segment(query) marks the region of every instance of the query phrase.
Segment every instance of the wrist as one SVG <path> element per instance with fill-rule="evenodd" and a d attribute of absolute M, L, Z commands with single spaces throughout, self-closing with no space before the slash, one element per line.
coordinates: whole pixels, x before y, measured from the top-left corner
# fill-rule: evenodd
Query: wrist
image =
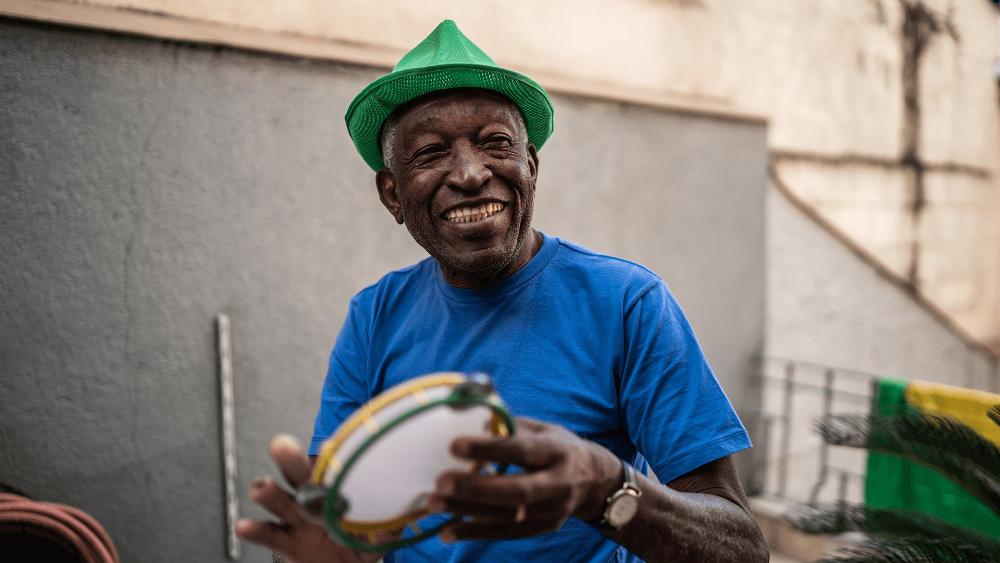
<path fill-rule="evenodd" d="M 620 488 L 625 478 L 621 461 L 611 452 L 598 446 L 599 452 L 595 452 L 591 467 L 596 469 L 584 500 L 578 508 L 574 516 L 589 523 L 596 524 L 600 523 L 603 518 L 608 499 L 614 492 Z"/>

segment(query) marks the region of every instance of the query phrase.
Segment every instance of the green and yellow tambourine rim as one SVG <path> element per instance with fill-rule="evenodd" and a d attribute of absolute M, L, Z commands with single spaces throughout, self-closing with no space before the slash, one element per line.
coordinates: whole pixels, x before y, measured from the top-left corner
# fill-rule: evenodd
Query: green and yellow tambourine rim
<path fill-rule="evenodd" d="M 325 473 L 330 466 L 339 473 L 327 491 L 323 511 L 327 529 L 337 540 L 351 548 L 363 551 L 386 551 L 414 544 L 438 533 L 451 519 L 424 531 L 412 526 L 413 536 L 389 542 L 378 543 L 376 532 L 401 530 L 427 514 L 426 510 L 420 510 L 388 520 L 357 522 L 342 518 L 339 510 L 339 490 L 350 469 L 367 449 L 389 431 L 416 415 L 440 406 L 463 408 L 478 405 L 486 406 L 494 412 L 489 426 L 495 435 L 503 436 L 514 435 L 514 420 L 495 392 L 485 395 L 452 393 L 440 399 L 430 400 L 423 393 L 427 389 L 444 385 L 456 386 L 469 380 L 459 372 L 424 376 L 393 388 L 375 398 L 349 417 L 322 447 L 312 471 L 311 482 L 322 486 Z M 384 425 L 380 425 L 373 416 L 394 402 L 413 395 L 419 405 L 404 412 Z M 335 453 L 348 437 L 363 425 L 370 435 L 343 461 Z M 498 472 L 503 473 L 507 468 L 501 465 Z M 364 533 L 366 541 L 356 536 Z"/>

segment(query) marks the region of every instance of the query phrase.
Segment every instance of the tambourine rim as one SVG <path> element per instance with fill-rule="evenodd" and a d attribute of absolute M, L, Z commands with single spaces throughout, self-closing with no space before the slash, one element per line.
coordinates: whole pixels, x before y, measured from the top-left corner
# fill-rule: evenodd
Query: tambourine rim
<path fill-rule="evenodd" d="M 322 485 L 328 466 L 336 459 L 335 452 L 351 434 L 380 411 L 402 399 L 425 389 L 445 385 L 453 387 L 467 381 L 468 377 L 462 372 L 443 372 L 423 376 L 397 386 L 374 398 L 364 405 L 345 422 L 324 445 L 313 469 L 312 482 Z M 352 533 L 370 533 L 391 529 L 400 529 L 429 513 L 424 508 L 382 521 L 352 521 L 346 518 L 335 518 L 329 512 L 325 514 L 328 526 L 342 541 L 355 548 L 367 551 L 386 548 L 390 549 L 410 544 L 437 533 L 447 522 L 441 524 L 407 539 L 381 544 L 366 544 L 351 537 Z M 442 398 L 423 403 L 402 413 L 396 418 L 367 437 L 357 449 L 343 462 L 337 461 L 339 473 L 329 488 L 328 495 L 334 495 L 359 455 L 391 429 L 409 419 L 433 408 L 456 403 L 454 396 L 450 394 Z M 496 436 L 512 435 L 514 431 L 512 415 L 494 392 L 486 396 L 469 400 L 469 405 L 484 405 L 492 411 L 491 425 Z"/>
<path fill-rule="evenodd" d="M 394 387 L 375 397 L 352 414 L 324 444 L 313 468 L 311 479 L 313 483 L 322 485 L 323 476 L 335 452 L 346 439 L 351 434 L 369 418 L 379 411 L 416 391 L 441 385 L 455 385 L 463 382 L 467 378 L 460 372 L 443 372 L 419 377 Z"/>
<path fill-rule="evenodd" d="M 448 398 L 436 400 L 409 410 L 405 412 L 362 442 L 358 449 L 349 456 L 340 472 L 328 490 L 328 499 L 334 498 L 345 478 L 348 471 L 358 459 L 358 455 L 362 453 L 376 441 L 386 432 L 408 419 L 439 406 L 448 404 Z M 429 513 L 425 509 L 420 509 L 388 520 L 359 522 L 337 517 L 328 512 L 325 515 L 328 525 L 335 525 L 348 534 L 355 533 L 364 533 L 369 534 L 380 531 L 397 529 L 401 529 L 410 523 Z M 437 533 L 444 523 L 406 540 L 400 540 L 395 543 L 404 544 L 409 543 Z M 340 538 L 346 541 L 350 536 L 346 534 Z"/>
<path fill-rule="evenodd" d="M 374 532 L 390 529 L 401 529 L 408 523 L 428 513 L 424 511 L 416 511 L 384 522 L 394 524 L 367 523 L 366 529 L 358 527 L 357 531 L 352 531 L 348 520 L 339 518 L 332 511 L 325 511 L 324 517 L 329 531 L 347 546 L 363 551 L 383 551 L 411 545 L 437 534 L 443 527 L 456 519 L 447 520 L 427 530 L 417 531 L 413 537 L 377 544 L 370 535 Z M 506 407 L 494 392 L 485 397 L 479 396 L 457 399 L 452 395 L 423 404 L 407 411 L 381 428 L 363 441 L 357 450 L 351 454 L 345 462 L 343 468 L 327 492 L 327 502 L 335 502 L 336 493 L 345 476 L 361 454 L 385 433 L 406 420 L 438 406 L 464 403 L 468 406 L 475 405 L 485 406 L 493 412 L 493 416 L 501 421 L 505 430 L 511 435 L 515 432 L 514 421 Z M 350 533 L 369 533 L 369 543 L 365 543 L 351 536 Z M 505 473 L 506 463 L 498 468 L 499 473 Z"/>

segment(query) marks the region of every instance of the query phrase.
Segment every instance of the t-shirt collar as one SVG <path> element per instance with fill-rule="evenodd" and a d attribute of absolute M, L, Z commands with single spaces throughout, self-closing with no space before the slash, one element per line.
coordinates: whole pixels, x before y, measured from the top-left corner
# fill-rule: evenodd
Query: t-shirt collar
<path fill-rule="evenodd" d="M 435 262 L 434 268 L 437 285 L 443 294 L 450 299 L 457 301 L 469 303 L 484 302 L 512 291 L 518 288 L 529 281 L 542 271 L 554 255 L 558 247 L 558 239 L 551 237 L 539 232 L 543 239 L 541 247 L 528 263 L 511 275 L 498 283 L 483 289 L 477 290 L 454 287 L 445 280 L 440 266 Z"/>

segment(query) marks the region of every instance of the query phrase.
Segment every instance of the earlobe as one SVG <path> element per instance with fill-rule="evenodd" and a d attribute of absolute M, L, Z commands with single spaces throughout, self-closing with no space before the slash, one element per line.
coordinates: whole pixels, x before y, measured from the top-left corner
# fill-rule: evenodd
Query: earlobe
<path fill-rule="evenodd" d="M 384 168 L 376 174 L 376 185 L 379 195 L 380 200 L 384 206 L 394 218 L 397 224 L 403 224 L 404 220 L 398 196 L 396 183 L 394 177 L 389 169 Z"/>

